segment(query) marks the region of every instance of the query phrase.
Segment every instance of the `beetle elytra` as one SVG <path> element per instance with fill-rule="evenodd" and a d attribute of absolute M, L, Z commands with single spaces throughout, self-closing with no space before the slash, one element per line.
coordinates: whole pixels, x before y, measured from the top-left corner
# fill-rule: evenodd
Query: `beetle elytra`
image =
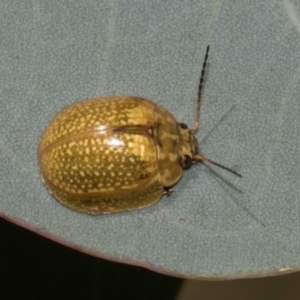
<path fill-rule="evenodd" d="M 38 157 L 41 176 L 45 185 L 54 198 L 64 205 L 74 210 L 93 215 L 120 212 L 143 208 L 158 203 L 165 193 L 169 194 L 171 189 L 180 179 L 184 170 L 201 161 L 206 161 L 225 169 L 239 176 L 236 172 L 209 159 L 199 152 L 198 143 L 194 135 L 199 127 L 201 100 L 201 92 L 209 49 L 208 45 L 201 73 L 199 86 L 195 125 L 190 129 L 186 124 L 178 122 L 171 113 L 153 101 L 135 96 L 117 96 L 98 98 L 81 101 L 68 106 L 62 110 L 50 121 L 43 134 L 38 149 Z"/>

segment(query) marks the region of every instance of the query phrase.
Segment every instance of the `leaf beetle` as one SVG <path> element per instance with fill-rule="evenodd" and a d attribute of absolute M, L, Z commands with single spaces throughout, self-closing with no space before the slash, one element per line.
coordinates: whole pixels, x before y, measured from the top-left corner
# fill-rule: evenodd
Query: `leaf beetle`
<path fill-rule="evenodd" d="M 38 150 L 38 157 L 41 177 L 49 192 L 62 204 L 76 211 L 93 215 L 128 211 L 149 206 L 159 202 L 164 194 L 170 194 L 172 188 L 180 179 L 184 170 L 201 161 L 206 161 L 240 176 L 237 172 L 219 164 L 199 153 L 198 142 L 193 133 L 199 129 L 201 94 L 206 64 L 209 50 L 207 46 L 199 84 L 195 124 L 191 129 L 184 123 L 179 123 L 172 114 L 154 101 L 134 96 L 116 96 L 97 98 L 81 101 L 68 106 L 55 115 L 46 128 L 41 138 Z"/>

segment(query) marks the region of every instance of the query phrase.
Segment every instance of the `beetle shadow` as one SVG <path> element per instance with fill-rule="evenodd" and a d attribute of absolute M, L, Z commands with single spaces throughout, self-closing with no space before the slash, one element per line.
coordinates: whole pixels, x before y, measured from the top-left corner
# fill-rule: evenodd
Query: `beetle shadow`
<path fill-rule="evenodd" d="M 211 166 L 208 164 L 204 162 L 201 162 L 201 164 L 205 166 L 205 167 L 209 169 L 209 171 L 213 174 L 219 179 L 223 182 L 226 183 L 227 186 L 229 186 L 236 191 L 241 194 L 245 193 L 240 189 L 233 183 L 224 176 L 222 175 L 218 172 Z"/>
<path fill-rule="evenodd" d="M 224 113 L 215 126 L 210 129 L 204 136 L 201 140 L 200 145 L 205 144 L 208 139 L 213 133 L 213 132 L 219 128 L 221 124 L 225 121 L 236 107 L 238 105 L 234 105 L 225 113 Z M 201 130 L 201 124 L 200 127 L 198 130 L 199 133 Z"/>
<path fill-rule="evenodd" d="M 264 221 L 262 220 L 257 216 L 249 209 L 239 201 L 232 195 L 230 195 L 230 198 L 234 205 L 243 211 L 257 224 L 261 227 L 266 229 L 266 225 Z M 245 194 L 243 193 L 245 192 L 240 189 L 234 184 L 222 175 L 219 173 L 209 165 L 203 163 L 209 170 L 211 172 L 222 182 L 242 195 Z M 229 191 L 226 189 L 225 189 L 225 190 Z"/>

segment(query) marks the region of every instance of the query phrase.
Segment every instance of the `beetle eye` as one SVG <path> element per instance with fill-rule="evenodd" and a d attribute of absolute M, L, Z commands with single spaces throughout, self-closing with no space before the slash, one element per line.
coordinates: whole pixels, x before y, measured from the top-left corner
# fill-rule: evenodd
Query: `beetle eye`
<path fill-rule="evenodd" d="M 188 126 L 184 123 L 179 123 L 180 127 L 183 129 L 188 129 Z"/>
<path fill-rule="evenodd" d="M 193 163 L 193 161 L 191 157 L 187 155 L 184 155 L 184 165 L 183 169 L 187 169 L 191 168 L 191 167 Z"/>

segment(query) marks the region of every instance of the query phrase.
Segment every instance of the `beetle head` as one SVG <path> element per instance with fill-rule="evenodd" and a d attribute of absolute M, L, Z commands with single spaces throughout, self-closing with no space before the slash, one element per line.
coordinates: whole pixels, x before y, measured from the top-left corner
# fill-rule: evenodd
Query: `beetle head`
<path fill-rule="evenodd" d="M 240 177 L 242 177 L 239 173 L 208 158 L 199 152 L 199 148 L 197 139 L 194 135 L 194 130 L 189 128 L 188 127 L 185 123 L 179 123 L 179 129 L 181 138 L 180 153 L 180 163 L 183 169 L 189 169 L 193 165 L 203 161 L 213 164 L 230 172 Z"/>

